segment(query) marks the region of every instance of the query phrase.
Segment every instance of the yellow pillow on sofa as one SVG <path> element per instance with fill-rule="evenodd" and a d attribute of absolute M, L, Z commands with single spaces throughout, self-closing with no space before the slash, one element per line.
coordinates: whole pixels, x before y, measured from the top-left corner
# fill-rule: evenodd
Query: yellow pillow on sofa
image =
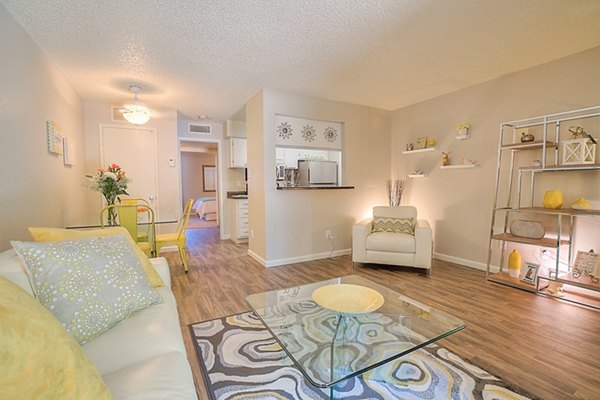
<path fill-rule="evenodd" d="M 121 235 L 126 237 L 134 249 L 135 253 L 141 264 L 153 287 L 165 286 L 163 281 L 154 268 L 148 258 L 131 237 L 130 233 L 124 228 L 119 226 L 117 227 L 108 227 L 103 229 L 85 230 L 66 229 L 56 228 L 28 227 L 28 229 L 33 238 L 37 242 L 56 242 L 73 239 L 96 237 L 101 237 L 113 235 Z"/>
<path fill-rule="evenodd" d="M 85 353 L 51 313 L 34 299 L 31 295 L 4 277 L 0 277 L 0 352 L 0 363 L 2 370 L 0 377 L 0 392 L 5 399 L 111 399 L 111 395 L 95 366 L 91 362 Z"/>

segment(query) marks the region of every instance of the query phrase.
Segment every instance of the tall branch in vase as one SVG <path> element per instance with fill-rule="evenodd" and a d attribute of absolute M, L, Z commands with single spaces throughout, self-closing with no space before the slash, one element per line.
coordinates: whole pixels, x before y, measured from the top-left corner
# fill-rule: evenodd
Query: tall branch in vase
<path fill-rule="evenodd" d="M 119 195 L 128 195 L 127 190 L 127 185 L 129 181 L 121 167 L 116 164 L 111 164 L 106 169 L 98 168 L 96 175 L 86 175 L 89 181 L 89 185 L 90 189 L 101 193 L 104 197 L 108 205 L 114 205 Z M 113 207 L 108 210 L 108 225 L 113 226 L 117 225 L 116 218 L 116 211 Z"/>
<path fill-rule="evenodd" d="M 395 180 L 388 180 L 387 183 L 388 202 L 390 207 L 396 207 L 400 205 L 402 195 L 404 187 L 405 181 L 397 179 Z"/>

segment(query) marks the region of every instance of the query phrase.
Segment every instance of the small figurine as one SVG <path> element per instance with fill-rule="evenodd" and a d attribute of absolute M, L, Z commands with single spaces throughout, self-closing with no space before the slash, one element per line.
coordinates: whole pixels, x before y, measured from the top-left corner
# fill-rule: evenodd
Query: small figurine
<path fill-rule="evenodd" d="M 414 147 L 412 143 L 407 143 L 406 146 L 406 151 L 410 151 L 414 150 Z"/>
<path fill-rule="evenodd" d="M 449 164 L 449 158 L 448 153 L 443 152 L 442 155 L 442 165 L 444 166 L 448 166 Z"/>
<path fill-rule="evenodd" d="M 535 136 L 531 133 L 527 132 L 523 132 L 520 140 L 521 140 L 522 143 L 527 143 L 532 142 L 535 140 Z"/>

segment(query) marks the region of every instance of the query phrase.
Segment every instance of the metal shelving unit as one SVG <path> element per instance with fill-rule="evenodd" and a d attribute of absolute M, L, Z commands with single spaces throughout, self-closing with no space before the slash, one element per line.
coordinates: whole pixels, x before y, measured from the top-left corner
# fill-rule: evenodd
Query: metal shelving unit
<path fill-rule="evenodd" d="M 573 241 L 574 227 L 578 218 L 591 217 L 600 217 L 600 210 L 577 210 L 568 208 L 548 209 L 534 205 L 534 197 L 536 190 L 536 176 L 540 174 L 564 172 L 600 171 L 600 164 L 560 165 L 559 154 L 561 126 L 567 122 L 597 118 L 600 125 L 600 106 L 507 122 L 500 124 L 497 163 L 496 186 L 488 251 L 486 279 L 490 281 L 544 295 L 550 295 L 544 290 L 552 281 L 578 289 L 572 293 L 565 291 L 560 298 L 580 304 L 600 309 L 600 283 L 594 283 L 587 275 L 575 279 L 571 273 L 574 245 Z M 555 249 L 556 255 L 555 268 L 546 275 L 540 275 L 533 285 L 509 276 L 505 263 L 507 243 Z M 509 219 L 516 213 L 551 217 L 555 222 L 555 232 L 540 239 L 528 239 L 512 235 L 509 230 Z M 525 151 L 536 151 L 540 158 L 539 166 L 517 166 L 517 153 Z M 517 142 L 517 133 L 524 128 L 541 130 L 541 140 L 525 143 Z M 498 272 L 492 272 L 492 262 L 495 243 L 500 243 Z M 561 254 L 563 258 L 566 250 L 567 270 L 561 270 Z M 523 196 L 523 186 L 528 183 L 528 196 Z M 588 301 L 579 288 L 590 294 Z"/>

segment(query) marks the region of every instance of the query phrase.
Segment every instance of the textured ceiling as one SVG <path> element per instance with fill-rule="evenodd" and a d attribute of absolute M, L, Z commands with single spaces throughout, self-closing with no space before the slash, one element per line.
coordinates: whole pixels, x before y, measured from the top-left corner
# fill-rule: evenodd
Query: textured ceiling
<path fill-rule="evenodd" d="M 132 82 L 142 85 L 141 100 L 154 107 L 177 109 L 192 118 L 202 113 L 220 121 L 231 116 L 260 88 L 270 88 L 392 110 L 600 45 L 600 1 L 596 0 L 312 0 L 147 1 L 85 0 L 60 1 L 38 0 L 0 0 L 10 12 L 63 72 L 83 99 L 117 102 L 130 98 L 126 89 Z"/>

